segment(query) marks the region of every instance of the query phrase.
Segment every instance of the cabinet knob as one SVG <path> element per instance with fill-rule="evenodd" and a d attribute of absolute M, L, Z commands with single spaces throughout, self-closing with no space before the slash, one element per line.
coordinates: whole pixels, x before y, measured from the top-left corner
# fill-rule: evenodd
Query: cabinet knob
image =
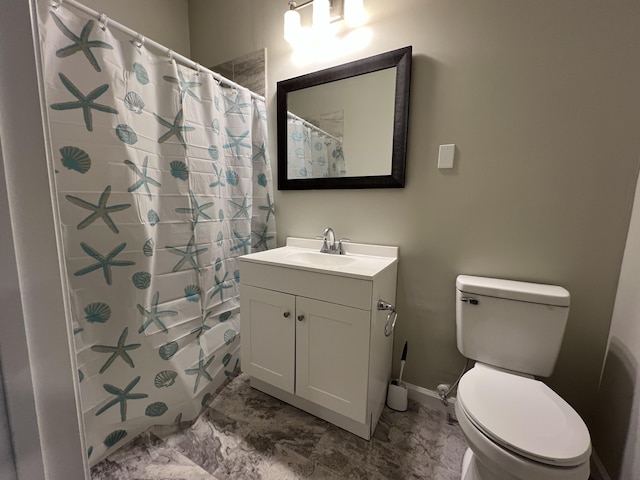
<path fill-rule="evenodd" d="M 297 316 L 297 320 L 299 321 L 303 321 L 304 320 L 304 316 L 305 315 L 301 314 Z"/>
<path fill-rule="evenodd" d="M 290 312 L 287 311 L 283 313 L 284 318 L 288 318 L 290 316 Z"/>

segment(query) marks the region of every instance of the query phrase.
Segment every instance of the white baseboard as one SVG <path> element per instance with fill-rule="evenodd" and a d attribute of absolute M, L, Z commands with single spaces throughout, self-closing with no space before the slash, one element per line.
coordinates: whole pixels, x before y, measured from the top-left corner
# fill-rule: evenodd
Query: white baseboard
<path fill-rule="evenodd" d="M 455 417 L 454 404 L 455 406 L 455 397 L 449 397 L 448 401 L 449 405 L 445 406 L 442 402 L 437 392 L 429 389 L 408 383 L 407 382 L 408 392 L 408 398 L 418 402 L 428 407 L 448 413 L 449 413 Z"/>
<path fill-rule="evenodd" d="M 595 450 L 592 450 L 591 457 L 591 478 L 594 480 L 611 480 L 611 479 Z"/>

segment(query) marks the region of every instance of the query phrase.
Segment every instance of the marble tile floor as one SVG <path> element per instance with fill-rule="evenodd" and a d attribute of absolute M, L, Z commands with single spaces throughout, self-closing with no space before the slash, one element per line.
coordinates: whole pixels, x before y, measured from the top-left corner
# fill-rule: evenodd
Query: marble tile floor
<path fill-rule="evenodd" d="M 411 401 L 407 412 L 395 412 L 385 407 L 373 439 L 367 441 L 256 390 L 250 388 L 247 375 L 239 375 L 219 390 L 207 409 L 192 425 L 185 427 L 155 427 L 92 468 L 92 480 L 210 480 L 365 479 L 369 480 L 398 479 L 459 480 L 461 462 L 466 444 L 459 426 L 448 422 L 446 414 Z"/>

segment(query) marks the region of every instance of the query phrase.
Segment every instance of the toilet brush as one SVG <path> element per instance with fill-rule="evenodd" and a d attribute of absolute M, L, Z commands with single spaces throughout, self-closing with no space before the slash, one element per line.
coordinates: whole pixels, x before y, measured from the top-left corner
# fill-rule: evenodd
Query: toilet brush
<path fill-rule="evenodd" d="M 396 380 L 392 380 L 391 384 L 396 385 L 401 385 L 403 373 L 407 356 L 408 345 L 408 341 L 405 341 L 403 352 L 401 358 L 401 362 L 399 378 Z"/>
<path fill-rule="evenodd" d="M 393 410 L 398 411 L 406 411 L 408 406 L 408 389 L 406 384 L 402 382 L 402 377 L 407 355 L 408 346 L 408 342 L 405 340 L 401 361 L 400 373 L 398 379 L 392 379 L 389 384 L 387 394 L 387 406 Z"/>

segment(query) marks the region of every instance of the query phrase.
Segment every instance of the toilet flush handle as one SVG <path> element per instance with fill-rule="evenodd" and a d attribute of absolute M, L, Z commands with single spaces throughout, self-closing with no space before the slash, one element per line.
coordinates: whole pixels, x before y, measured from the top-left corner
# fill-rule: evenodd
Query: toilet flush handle
<path fill-rule="evenodd" d="M 479 300 L 475 298 L 471 297 L 462 297 L 459 299 L 463 302 L 473 305 L 477 305 L 479 304 Z"/>

